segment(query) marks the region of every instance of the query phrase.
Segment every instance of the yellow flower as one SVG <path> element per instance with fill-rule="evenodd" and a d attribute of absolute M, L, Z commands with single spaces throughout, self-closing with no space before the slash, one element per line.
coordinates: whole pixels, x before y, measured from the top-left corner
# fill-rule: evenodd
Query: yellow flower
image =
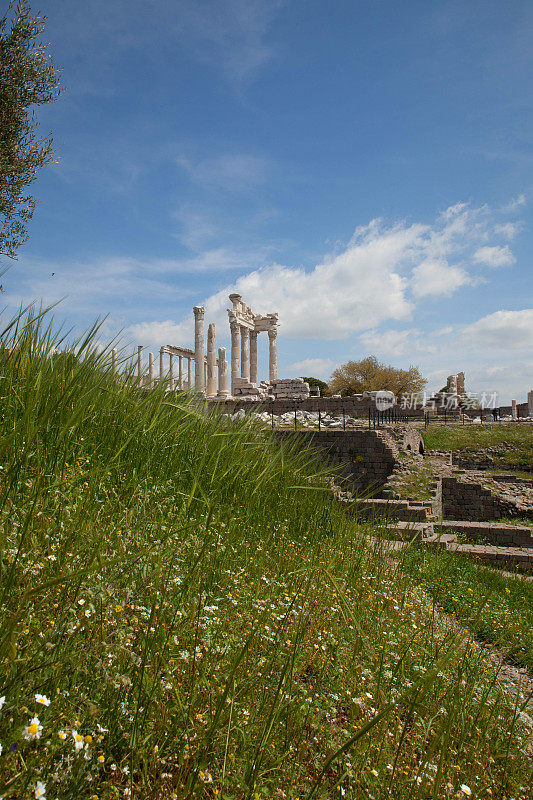
<path fill-rule="evenodd" d="M 117 604 L 114 609 L 117 614 L 121 613 L 123 611 L 123 607 L 119 604 Z"/>
<path fill-rule="evenodd" d="M 105 760 L 105 759 L 104 755 L 100 754 L 97 759 L 97 760 L 99 763 L 103 763 Z"/>

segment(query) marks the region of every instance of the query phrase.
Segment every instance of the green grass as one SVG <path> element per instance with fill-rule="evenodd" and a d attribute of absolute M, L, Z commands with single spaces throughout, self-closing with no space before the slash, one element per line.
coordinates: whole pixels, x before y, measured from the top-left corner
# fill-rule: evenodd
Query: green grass
<path fill-rule="evenodd" d="M 491 446 L 506 445 L 511 445 L 512 449 L 503 449 L 496 455 L 495 460 L 497 464 L 519 467 L 533 467 L 533 424 L 523 423 L 499 425 L 495 424 L 473 427 L 460 425 L 430 426 L 421 432 L 426 449 L 433 449 L 449 451 L 459 451 L 463 450 L 474 451 Z"/>
<path fill-rule="evenodd" d="M 433 485 L 434 477 L 431 465 L 422 464 L 413 464 L 410 472 L 399 473 L 394 482 L 394 490 L 403 498 L 407 498 L 419 500 L 431 500 L 433 496 Z"/>
<path fill-rule="evenodd" d="M 12 355 L 0 354 L 0 696 L 6 699 L 0 714 L 0 792 L 5 799 L 34 797 L 37 782 L 45 783 L 48 800 L 140 798 L 331 798 L 382 799 L 453 798 L 467 784 L 475 797 L 527 798 L 532 766 L 521 703 L 503 693 L 478 653 L 434 617 L 424 589 L 378 546 L 371 548 L 324 490 L 326 474 L 309 451 L 298 451 L 290 441 L 282 444 L 247 420 L 232 425 L 188 396 L 166 397 L 160 389 L 144 392 L 111 376 L 107 354 L 94 348 L 94 331 L 64 354 L 53 355 L 60 343 L 44 322 L 20 319 L 2 336 Z"/>
<path fill-rule="evenodd" d="M 492 643 L 514 663 L 533 672 L 533 583 L 517 577 L 509 577 L 477 564 L 473 561 L 450 553 L 441 552 L 419 547 L 413 547 L 403 550 L 402 565 L 429 593 L 436 605 L 453 614 L 473 632 L 476 638 Z"/>

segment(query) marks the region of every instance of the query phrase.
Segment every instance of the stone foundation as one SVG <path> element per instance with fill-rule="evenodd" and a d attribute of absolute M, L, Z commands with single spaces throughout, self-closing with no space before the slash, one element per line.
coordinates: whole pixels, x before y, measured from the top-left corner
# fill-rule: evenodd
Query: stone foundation
<path fill-rule="evenodd" d="M 442 513 L 443 519 L 453 520 L 482 521 L 497 520 L 503 517 L 526 516 L 533 519 L 533 514 L 517 505 L 494 496 L 489 489 L 484 488 L 480 484 L 463 482 L 454 477 L 442 477 Z"/>
<path fill-rule="evenodd" d="M 362 430 L 358 431 L 306 431 L 294 432 L 277 430 L 272 433 L 280 440 L 297 438 L 306 446 L 310 446 L 319 451 L 328 463 L 339 468 L 346 487 L 351 490 L 379 490 L 392 472 L 399 456 L 398 447 L 390 435 L 385 431 Z"/>

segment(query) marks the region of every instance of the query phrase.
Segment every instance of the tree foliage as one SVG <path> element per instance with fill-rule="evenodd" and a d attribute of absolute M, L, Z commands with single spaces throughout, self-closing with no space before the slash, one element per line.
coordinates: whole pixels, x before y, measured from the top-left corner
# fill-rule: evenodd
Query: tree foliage
<path fill-rule="evenodd" d="M 375 356 L 369 356 L 359 361 L 350 361 L 334 370 L 329 383 L 329 389 L 334 394 L 351 395 L 367 391 L 390 390 L 398 397 L 413 392 L 419 392 L 425 387 L 427 380 L 422 375 L 418 367 L 411 366 L 406 370 L 396 368 L 379 362 Z"/>
<path fill-rule="evenodd" d="M 12 1 L 6 14 L 0 21 L 0 255 L 15 257 L 18 248 L 28 237 L 26 225 L 33 215 L 35 200 L 27 191 L 27 187 L 33 182 L 39 169 L 53 160 L 52 137 L 40 138 L 37 134 L 37 122 L 34 111 L 35 106 L 46 104 L 57 99 L 59 92 L 59 74 L 47 50 L 47 45 L 38 41 L 44 27 L 45 18 L 38 13 L 32 14 L 27 0 L 21 0 L 15 7 Z"/>

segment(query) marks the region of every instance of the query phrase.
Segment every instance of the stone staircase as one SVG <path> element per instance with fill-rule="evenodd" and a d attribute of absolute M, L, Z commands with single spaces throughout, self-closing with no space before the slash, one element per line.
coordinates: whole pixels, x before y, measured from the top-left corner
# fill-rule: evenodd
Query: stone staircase
<path fill-rule="evenodd" d="M 489 565 L 533 572 L 533 536 L 531 528 L 494 522 L 472 522 L 456 520 L 441 520 L 436 499 L 429 501 L 402 500 L 389 496 L 380 498 L 366 498 L 338 497 L 346 512 L 356 520 L 362 522 L 373 521 L 384 526 L 389 534 L 403 541 L 414 539 L 425 545 L 434 547 L 478 560 Z M 465 542 L 458 539 L 473 540 Z"/>

